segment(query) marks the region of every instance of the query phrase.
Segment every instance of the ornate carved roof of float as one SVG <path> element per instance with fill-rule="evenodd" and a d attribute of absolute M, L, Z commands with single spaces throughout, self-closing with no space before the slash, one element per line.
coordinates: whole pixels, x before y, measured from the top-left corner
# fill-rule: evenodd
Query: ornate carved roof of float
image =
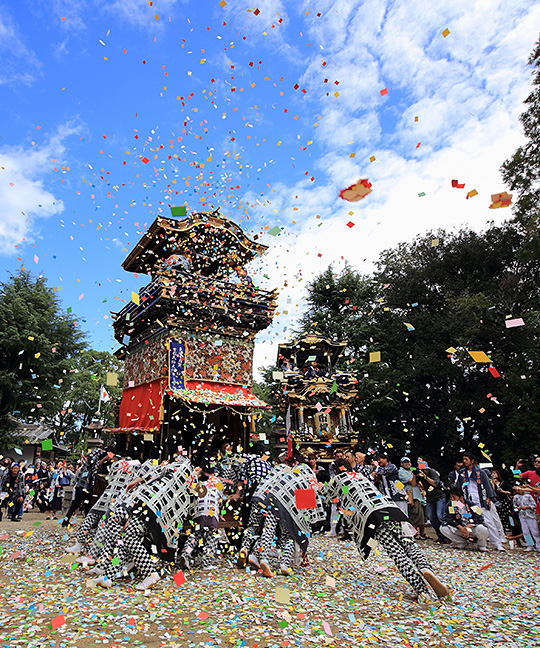
<path fill-rule="evenodd" d="M 296 354 L 309 355 L 329 355 L 332 363 L 335 364 L 338 359 L 342 354 L 347 344 L 347 341 L 333 341 L 310 332 L 301 336 L 297 339 L 287 343 L 280 344 L 278 347 L 278 367 L 282 356 L 290 357 L 291 353 Z"/>
<path fill-rule="evenodd" d="M 147 274 L 151 272 L 158 261 L 168 258 L 172 254 L 188 253 L 195 269 L 206 276 L 229 271 L 236 267 L 241 267 L 266 250 L 267 246 L 249 239 L 237 224 L 216 212 L 202 212 L 194 213 L 181 220 L 172 217 L 158 216 L 129 254 L 121 266 L 127 271 Z"/>

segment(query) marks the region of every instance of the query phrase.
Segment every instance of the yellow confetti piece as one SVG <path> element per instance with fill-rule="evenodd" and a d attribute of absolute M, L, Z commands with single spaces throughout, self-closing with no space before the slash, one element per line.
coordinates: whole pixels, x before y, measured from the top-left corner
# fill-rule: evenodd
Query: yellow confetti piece
<path fill-rule="evenodd" d="M 276 602 L 285 604 L 289 606 L 290 600 L 290 591 L 286 588 L 277 586 L 275 592 L 275 598 Z"/>
<path fill-rule="evenodd" d="M 374 162 L 376 159 L 376 157 L 375 156 L 371 156 L 369 159 L 370 162 Z"/>
<path fill-rule="evenodd" d="M 442 33 L 443 37 L 445 37 L 446 38 L 450 33 L 449 29 L 447 27 Z"/>
<path fill-rule="evenodd" d="M 116 373 L 112 372 L 107 372 L 106 379 L 106 385 L 109 386 L 117 386 L 118 384 L 118 376 Z"/>
<path fill-rule="evenodd" d="M 471 351 L 467 350 L 472 359 L 476 362 L 491 362 L 491 360 L 487 354 L 485 352 L 481 351 Z"/>
<path fill-rule="evenodd" d="M 370 352 L 369 355 L 369 363 L 380 362 L 381 358 L 381 352 L 379 351 L 375 352 Z"/>

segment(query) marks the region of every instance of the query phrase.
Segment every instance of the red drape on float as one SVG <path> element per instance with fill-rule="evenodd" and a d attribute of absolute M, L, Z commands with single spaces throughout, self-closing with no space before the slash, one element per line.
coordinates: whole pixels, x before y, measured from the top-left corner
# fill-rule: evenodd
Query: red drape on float
<path fill-rule="evenodd" d="M 123 390 L 119 416 L 119 428 L 130 429 L 148 430 L 151 431 L 159 429 L 160 423 L 159 417 L 165 380 L 163 379 L 158 379 L 151 382 L 141 384 L 135 387 L 129 388 Z"/>

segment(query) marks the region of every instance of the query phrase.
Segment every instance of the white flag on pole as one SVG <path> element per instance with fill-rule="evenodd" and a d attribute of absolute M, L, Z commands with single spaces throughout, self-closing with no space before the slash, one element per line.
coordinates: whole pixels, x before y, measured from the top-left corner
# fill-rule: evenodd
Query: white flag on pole
<path fill-rule="evenodd" d="M 99 401 L 102 402 L 108 402 L 110 399 L 110 397 L 103 385 L 102 384 L 100 390 L 100 394 Z"/>

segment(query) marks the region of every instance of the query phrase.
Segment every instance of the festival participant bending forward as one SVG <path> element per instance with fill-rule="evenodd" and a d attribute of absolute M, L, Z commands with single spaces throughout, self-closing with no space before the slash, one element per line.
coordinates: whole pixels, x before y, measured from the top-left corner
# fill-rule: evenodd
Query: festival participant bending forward
<path fill-rule="evenodd" d="M 128 484 L 132 481 L 140 464 L 138 460 L 129 461 L 127 460 L 121 460 L 114 463 L 110 468 L 107 487 L 86 516 L 78 530 L 75 544 L 65 550 L 68 553 L 81 553 L 84 549 L 88 550 L 91 544 L 99 525 L 100 521 L 104 523 L 103 519 L 109 510 L 114 504 L 118 498 L 122 497 Z"/>
<path fill-rule="evenodd" d="M 94 569 L 89 573 L 101 576 L 105 571 L 108 557 L 112 556 L 119 537 L 123 531 L 134 506 L 134 493 L 138 484 L 149 482 L 160 474 L 164 464 L 159 466 L 154 460 L 148 460 L 141 465 L 134 467 L 133 480 L 125 486 L 124 491 L 111 498 L 110 504 L 105 514 L 100 519 L 86 556 L 82 560 L 83 564 L 91 565 L 97 563 Z M 104 494 L 108 491 L 113 484 L 109 484 Z"/>
<path fill-rule="evenodd" d="M 270 554 L 273 546 L 277 545 L 281 551 L 280 568 L 281 575 L 292 575 L 291 567 L 296 543 L 304 554 L 307 552 L 312 525 L 325 520 L 326 515 L 320 499 L 317 495 L 318 483 L 312 470 L 306 464 L 299 464 L 293 467 L 283 464 L 277 466 L 259 486 L 253 496 L 253 507 L 260 507 L 264 522 L 258 550 L 249 555 L 249 563 L 256 568 L 261 568 L 264 577 L 274 577 L 270 565 Z M 278 527 L 280 532 L 279 542 L 277 540 Z"/>
<path fill-rule="evenodd" d="M 407 522 L 407 518 L 392 500 L 381 494 L 371 482 L 360 474 L 345 472 L 346 465 L 342 462 L 343 472 L 338 471 L 331 481 L 322 488 L 322 495 L 330 501 L 338 500 L 341 510 L 347 515 L 359 553 L 363 559 L 367 558 L 372 548 L 379 543 L 393 560 L 400 572 L 414 590 L 419 599 L 430 600 L 426 580 L 439 597 L 450 596 L 447 588 L 438 580 L 424 554 L 411 538 L 405 537 L 400 522 Z"/>
<path fill-rule="evenodd" d="M 192 490 L 196 482 L 196 478 L 189 460 L 180 456 L 175 462 L 162 467 L 160 474 L 147 482 L 139 485 L 133 493 L 134 503 L 123 534 L 119 538 L 112 555 L 108 556 L 104 574 L 97 579 L 96 584 L 106 588 L 112 586 L 112 579 L 122 573 L 126 564 L 132 559 L 142 581 L 134 587 L 139 590 L 145 590 L 151 587 L 161 579 L 157 571 L 157 559 L 161 558 L 174 561 L 178 536 L 184 521 L 190 513 L 192 500 Z M 150 543 L 150 550 L 144 545 Z"/>

